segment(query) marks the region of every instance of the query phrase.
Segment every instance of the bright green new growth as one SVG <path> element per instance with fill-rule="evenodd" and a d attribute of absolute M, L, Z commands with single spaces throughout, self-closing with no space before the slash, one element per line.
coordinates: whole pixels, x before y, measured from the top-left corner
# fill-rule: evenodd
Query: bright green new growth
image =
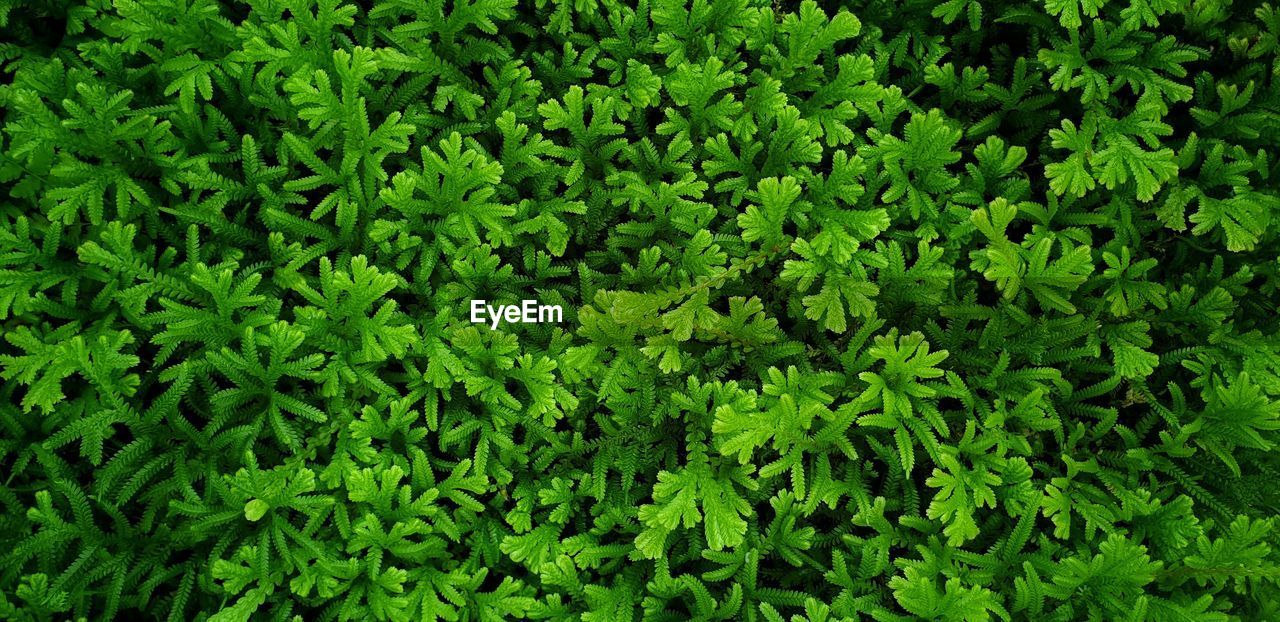
<path fill-rule="evenodd" d="M 916 3 L 737 0 L 91 0 L 0 0 L 0 620 L 712 621 L 1266 621 L 1280 618 L 1280 10 L 1261 0 L 956 0 Z M 563 305 L 562 324 L 471 324 L 471 299 Z"/>

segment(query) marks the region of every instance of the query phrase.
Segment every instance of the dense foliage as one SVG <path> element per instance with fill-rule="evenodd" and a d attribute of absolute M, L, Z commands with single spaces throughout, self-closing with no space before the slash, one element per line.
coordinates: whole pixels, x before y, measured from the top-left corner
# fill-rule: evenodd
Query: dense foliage
<path fill-rule="evenodd" d="M 0 618 L 23 620 L 718 620 L 831 622 L 861 620 L 1211 621 L 1280 619 L 1280 9 L 1258 0 L 1001 0 L 786 2 L 763 0 L 0 0 Z M 562 324 L 472 324 L 470 299 L 564 305 Z"/>

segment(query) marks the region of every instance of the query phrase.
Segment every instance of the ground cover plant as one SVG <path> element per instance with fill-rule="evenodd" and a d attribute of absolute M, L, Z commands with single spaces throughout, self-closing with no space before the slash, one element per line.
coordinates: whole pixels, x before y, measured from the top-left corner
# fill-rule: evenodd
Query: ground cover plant
<path fill-rule="evenodd" d="M 19 620 L 360 620 L 1131 621 L 1280 620 L 1280 182 L 1280 8 L 1255 0 L 998 0 L 795 2 L 756 0 L 0 0 L 0 618 Z M 562 305 L 562 323 L 472 323 L 471 300 Z"/>

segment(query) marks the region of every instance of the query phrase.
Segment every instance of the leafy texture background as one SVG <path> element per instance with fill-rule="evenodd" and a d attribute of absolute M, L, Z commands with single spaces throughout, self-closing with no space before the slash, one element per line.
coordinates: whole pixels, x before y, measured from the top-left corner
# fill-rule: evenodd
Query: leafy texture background
<path fill-rule="evenodd" d="M 336 620 L 1201 621 L 1280 620 L 1280 459 L 1280 166 L 1280 10 L 1259 0 L 966 0 L 930 1 L 602 0 L 0 0 L 0 619 Z M 511 302 L 530 297 L 566 308 L 563 324 L 488 326 L 469 323 L 470 299 Z"/>

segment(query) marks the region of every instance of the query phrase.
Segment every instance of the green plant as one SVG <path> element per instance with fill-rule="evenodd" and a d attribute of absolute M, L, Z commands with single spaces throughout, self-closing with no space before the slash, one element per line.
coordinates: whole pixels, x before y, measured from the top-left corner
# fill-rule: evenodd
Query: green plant
<path fill-rule="evenodd" d="M 1280 319 L 1280 11 L 1260 0 L 841 2 L 738 0 L 374 0 L 0 0 L 0 619 L 364 620 L 1129 621 L 1280 620 Z M 471 323 L 471 300 L 524 301 L 563 306 L 563 323 Z"/>

